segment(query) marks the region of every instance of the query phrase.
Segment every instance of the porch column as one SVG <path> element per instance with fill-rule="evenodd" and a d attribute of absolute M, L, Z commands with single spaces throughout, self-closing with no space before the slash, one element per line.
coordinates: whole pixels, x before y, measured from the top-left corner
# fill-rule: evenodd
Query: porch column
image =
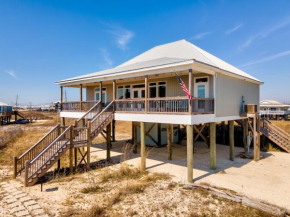
<path fill-rule="evenodd" d="M 245 155 L 248 155 L 248 149 L 247 138 L 249 129 L 248 122 L 248 118 L 247 118 L 243 120 L 243 131 L 244 137 L 243 135 L 244 149 Z"/>
<path fill-rule="evenodd" d="M 99 98 L 100 100 L 100 106 L 102 110 L 102 81 L 99 82 L 99 86 L 100 92 L 99 91 L 100 96 Z"/>
<path fill-rule="evenodd" d="M 145 136 L 145 122 L 141 122 L 140 125 L 141 123 L 141 168 L 140 166 L 141 171 L 145 171 L 146 167 L 146 151 Z"/>
<path fill-rule="evenodd" d="M 210 124 L 210 169 L 215 170 L 216 168 L 216 124 L 217 123 L 213 122 L 211 123 Z"/>
<path fill-rule="evenodd" d="M 193 126 L 191 125 L 187 125 L 187 179 L 189 183 L 192 183 L 193 181 Z"/>
<path fill-rule="evenodd" d="M 83 92 L 82 88 L 82 84 L 80 84 L 80 109 L 82 112 L 82 105 L 83 97 L 83 93 L 82 90 Z"/>
<path fill-rule="evenodd" d="M 226 130 L 225 121 L 222 121 L 221 125 L 222 131 L 222 144 L 224 144 L 225 146 L 226 142 L 226 133 L 225 135 Z"/>
<path fill-rule="evenodd" d="M 112 124 L 112 141 L 115 142 L 115 119 L 113 119 Z M 116 82 L 117 81 L 113 80 L 113 101 L 117 100 L 116 99 Z M 116 108 L 116 104 L 114 102 L 113 108 L 115 109 L 113 109 L 115 112 Z"/>
<path fill-rule="evenodd" d="M 111 159 L 110 155 L 111 141 L 111 123 L 107 125 L 107 130 L 106 128 L 107 134 L 107 138 L 106 136 L 107 142 L 106 140 L 107 145 L 106 143 L 107 147 L 107 161 L 110 161 L 110 157 Z"/>
<path fill-rule="evenodd" d="M 63 95 L 63 88 L 64 87 L 60 86 L 60 107 L 62 111 L 62 109 Z"/>
<path fill-rule="evenodd" d="M 172 131 L 173 125 L 171 124 L 167 124 L 167 138 L 168 154 L 168 160 L 172 160 Z"/>
<path fill-rule="evenodd" d="M 260 122 L 261 124 L 260 120 L 260 116 L 261 115 L 257 114 L 257 150 L 258 148 L 257 152 L 258 150 L 257 156 L 257 160 L 261 159 L 260 158 Z"/>
<path fill-rule="evenodd" d="M 147 113 L 148 106 L 147 102 L 148 94 L 148 77 L 146 74 L 145 79 L 145 113 Z"/>
<path fill-rule="evenodd" d="M 230 160 L 233 161 L 234 161 L 234 121 L 232 120 L 230 121 L 228 121 L 229 129 L 229 137 L 230 153 Z"/>
<path fill-rule="evenodd" d="M 193 80 L 192 73 L 192 69 L 189 69 L 189 85 L 188 83 L 189 88 L 189 90 L 188 88 L 190 94 L 193 95 Z M 190 115 L 192 112 L 192 105 L 193 107 L 192 102 L 192 100 L 189 99 L 189 111 L 188 111 Z"/>

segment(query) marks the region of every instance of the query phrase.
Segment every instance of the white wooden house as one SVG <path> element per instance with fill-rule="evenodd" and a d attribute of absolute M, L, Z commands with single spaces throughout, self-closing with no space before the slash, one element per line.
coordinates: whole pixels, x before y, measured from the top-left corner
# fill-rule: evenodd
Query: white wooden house
<path fill-rule="evenodd" d="M 262 100 L 260 103 L 260 114 L 269 118 L 274 119 L 274 118 L 278 120 L 279 118 L 283 119 L 288 120 L 288 115 L 290 115 L 290 105 L 286 104 L 283 104 L 277 101 L 273 100 Z"/>
<path fill-rule="evenodd" d="M 171 135 L 176 126 L 186 125 L 187 133 L 187 150 L 188 181 L 192 181 L 193 161 L 193 142 L 196 138 L 193 134 L 201 136 L 205 140 L 201 132 L 205 123 L 210 125 L 211 168 L 216 169 L 216 151 L 215 130 L 216 122 L 229 121 L 230 137 L 230 159 L 233 159 L 233 138 L 234 120 L 246 119 L 250 116 L 254 117 L 252 130 L 260 129 L 256 125 L 256 111 L 249 115 L 250 111 L 244 111 L 244 105 L 254 105 L 259 106 L 260 86 L 262 82 L 254 77 L 227 63 L 185 40 L 174 42 L 157 46 L 137 56 L 114 68 L 67 79 L 56 82 L 61 88 L 61 104 L 62 110 L 60 114 L 63 126 L 65 126 L 65 118 L 76 118 L 75 126 L 61 127 L 65 131 L 59 136 L 61 141 L 68 137 L 69 127 L 72 132 L 70 136 L 71 140 L 59 144 L 64 152 L 70 148 L 62 144 L 70 144 L 71 167 L 72 169 L 72 150 L 82 145 L 87 145 L 87 161 L 89 166 L 90 156 L 90 144 L 93 139 L 106 128 L 107 134 L 111 135 L 111 124 L 115 121 L 133 121 L 133 135 L 134 150 L 137 146 L 137 139 L 141 140 L 141 168 L 146 169 L 145 149 L 146 141 L 153 140 L 159 145 L 167 134 L 167 141 L 169 148 L 171 144 Z M 63 102 L 63 87 L 80 88 L 80 99 L 76 102 Z M 186 85 L 193 98 L 189 100 L 179 84 L 175 72 L 179 75 Z M 38 176 L 35 170 L 27 174 L 27 185 L 34 183 Z M 259 140 L 253 144 L 255 148 L 255 159 L 259 159 Z M 149 129 L 155 125 L 157 132 L 155 136 L 150 135 Z M 86 88 L 86 100 L 82 98 L 82 90 Z M 34 170 L 33 163 L 26 166 L 29 170 Z M 108 151 L 108 160 L 110 157 L 110 145 L 107 145 Z M 107 143 L 110 144 L 110 136 L 107 136 Z M 165 134 L 161 132 L 161 128 L 165 128 Z M 141 135 L 137 136 L 138 127 Z M 52 158 L 57 161 L 57 157 Z M 57 156 L 61 156 L 59 152 Z"/>

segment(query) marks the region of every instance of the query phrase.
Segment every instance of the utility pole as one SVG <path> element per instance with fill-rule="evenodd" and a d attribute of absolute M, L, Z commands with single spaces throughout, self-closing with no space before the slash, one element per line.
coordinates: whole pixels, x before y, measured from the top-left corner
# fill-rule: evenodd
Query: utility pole
<path fill-rule="evenodd" d="M 18 104 L 18 95 L 17 93 L 16 100 L 16 104 L 15 105 L 17 110 Z"/>

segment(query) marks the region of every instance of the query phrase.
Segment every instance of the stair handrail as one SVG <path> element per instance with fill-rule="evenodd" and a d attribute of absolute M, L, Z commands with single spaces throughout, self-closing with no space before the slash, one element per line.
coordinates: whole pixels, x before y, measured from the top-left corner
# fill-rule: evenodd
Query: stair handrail
<path fill-rule="evenodd" d="M 27 160 L 31 161 L 34 158 L 48 145 L 59 136 L 59 129 L 60 125 L 58 123 L 56 126 L 43 136 L 40 140 L 18 157 L 16 157 L 16 162 L 14 166 L 16 167 L 15 169 L 16 173 L 15 176 L 19 174 L 25 167 L 25 161 Z M 20 164 L 20 169 L 17 169 L 18 164 Z M 45 141 L 47 138 L 48 140 L 45 145 Z"/>
<path fill-rule="evenodd" d="M 28 179 L 29 179 L 35 175 L 38 171 L 42 169 L 42 168 L 47 162 L 51 160 L 51 159 L 55 154 L 59 152 L 60 149 L 70 141 L 70 132 L 69 132 L 72 126 L 68 126 L 57 138 L 44 149 L 31 161 L 29 163 L 29 167 L 32 168 L 32 165 L 35 164 L 35 171 L 29 170 L 25 168 L 27 170 L 28 176 L 27 175 Z M 61 144 L 56 144 L 68 133 L 67 141 L 65 143 Z M 49 153 L 50 155 L 48 159 L 40 159 L 43 157 L 48 157 L 43 155 L 48 152 L 49 151 L 50 151 Z M 40 162 L 38 165 L 38 160 L 40 160 Z M 52 147 L 55 146 L 57 147 Z"/>
<path fill-rule="evenodd" d="M 99 126 L 95 127 L 95 123 L 106 111 L 107 113 L 109 109 L 112 109 L 112 110 L 104 119 L 99 125 L 101 124 L 114 113 L 115 100 L 114 102 L 114 100 L 105 107 L 107 108 L 105 108 L 96 116 L 91 120 L 90 119 L 91 125 L 91 133 L 93 133 L 96 129 Z M 113 108 L 112 107 L 113 105 Z"/>
<path fill-rule="evenodd" d="M 75 122 L 75 127 L 78 127 L 79 122 L 83 119 L 88 115 L 90 115 L 88 114 L 92 112 L 91 111 L 95 109 L 97 107 L 101 105 L 100 101 L 98 101 L 95 105 L 90 108 L 84 115 L 77 120 Z M 101 109 L 100 110 L 101 112 Z"/>
<path fill-rule="evenodd" d="M 283 134 L 282 135 L 286 140 L 290 140 L 290 134 L 285 131 L 273 123 L 266 119 L 263 120 L 267 122 L 265 123 L 268 124 L 271 128 L 272 126 L 272 130 L 275 130 L 279 135 Z"/>

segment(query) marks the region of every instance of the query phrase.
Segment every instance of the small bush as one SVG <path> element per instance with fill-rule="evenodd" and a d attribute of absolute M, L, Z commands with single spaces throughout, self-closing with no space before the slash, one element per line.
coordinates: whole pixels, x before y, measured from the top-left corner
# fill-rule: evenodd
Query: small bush
<path fill-rule="evenodd" d="M 87 194 L 92 193 L 97 193 L 102 191 L 103 189 L 101 187 L 97 186 L 91 187 L 92 186 L 84 188 L 81 190 L 81 193 Z"/>
<path fill-rule="evenodd" d="M 94 205 L 81 216 L 88 217 L 103 217 L 105 213 L 105 209 L 104 207 L 97 204 Z"/>

